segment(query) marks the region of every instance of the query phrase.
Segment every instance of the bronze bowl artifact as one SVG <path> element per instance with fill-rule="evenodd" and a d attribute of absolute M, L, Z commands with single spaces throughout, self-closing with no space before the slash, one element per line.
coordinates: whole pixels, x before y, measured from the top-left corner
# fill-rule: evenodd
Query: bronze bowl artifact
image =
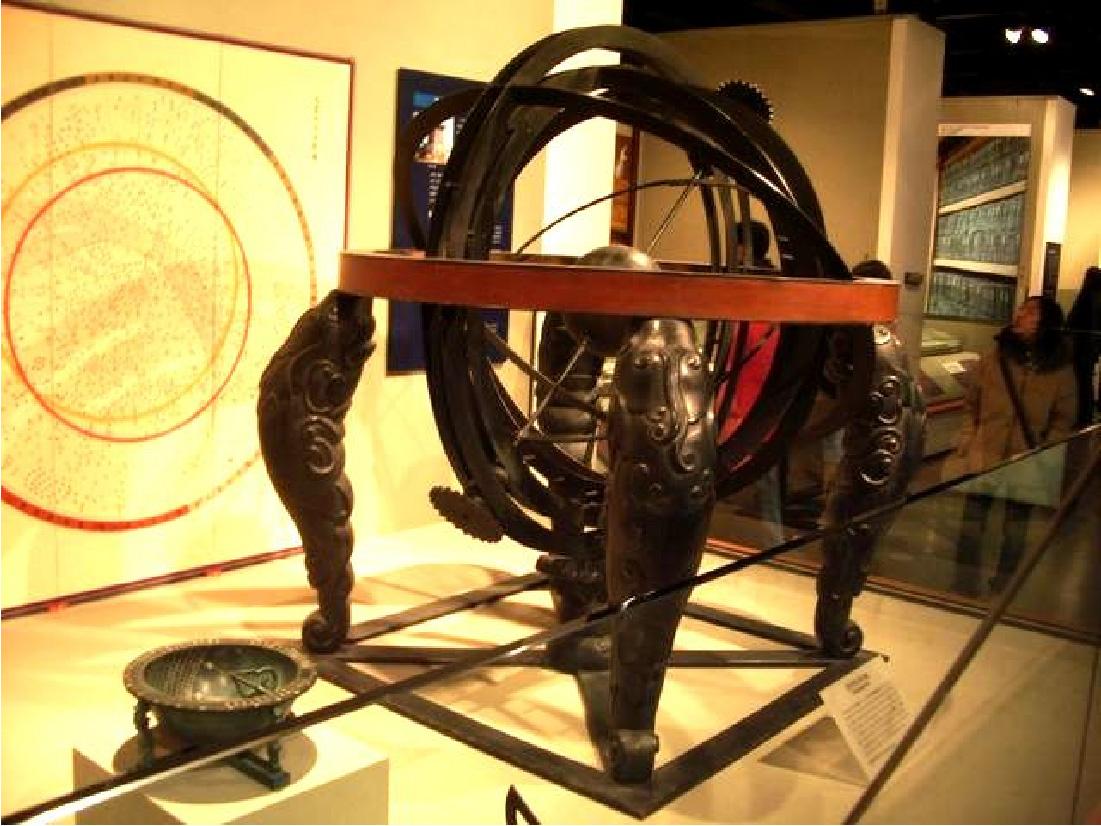
<path fill-rule="evenodd" d="M 316 667 L 298 651 L 277 643 L 243 639 L 203 639 L 156 648 L 131 661 L 122 675 L 125 687 L 138 701 L 134 719 L 142 739 L 143 763 L 152 760 L 153 739 L 146 716 L 150 710 L 167 733 L 192 746 L 232 742 L 285 719 L 294 700 L 312 686 L 317 676 Z M 285 781 L 285 775 L 278 766 L 278 744 L 269 745 L 267 768 Z M 263 782 L 271 784 L 265 773 Z"/>

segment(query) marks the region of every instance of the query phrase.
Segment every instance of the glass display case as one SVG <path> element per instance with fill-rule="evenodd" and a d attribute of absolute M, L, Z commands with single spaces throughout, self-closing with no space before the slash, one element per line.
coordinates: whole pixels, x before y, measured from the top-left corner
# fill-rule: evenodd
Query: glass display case
<path fill-rule="evenodd" d="M 924 462 L 911 484 L 910 499 L 898 512 L 870 563 L 869 588 L 963 611 L 984 611 L 999 594 L 998 563 L 1003 527 L 1006 477 L 1037 480 L 1046 493 L 1033 509 L 1025 530 L 1028 545 L 1039 541 L 1064 494 L 1087 466 L 1099 432 L 1096 426 L 1063 441 L 1020 456 L 997 468 L 991 468 L 983 479 L 940 478 L 945 475 L 945 456 L 933 457 Z M 1101 612 L 1090 595 L 1095 584 L 1101 582 L 1101 564 L 1096 557 L 1098 488 L 1086 490 L 1083 500 L 1095 506 L 1074 508 L 1060 527 L 1060 538 L 1040 562 L 1035 575 L 1008 608 L 1007 621 L 1079 638 L 1101 635 Z M 737 556 L 770 535 L 800 541 L 800 546 L 775 564 L 811 573 L 821 565 L 821 543 L 816 537 L 823 505 L 822 477 L 828 486 L 831 477 L 830 446 L 824 439 L 793 449 L 788 467 L 794 490 L 783 491 L 779 522 L 766 520 L 753 490 L 721 503 L 712 533 L 715 550 Z M 989 497 L 991 516 L 974 553 L 960 553 L 963 519 L 970 493 Z M 1001 487 L 985 484 L 985 479 L 1002 481 Z"/>
<path fill-rule="evenodd" d="M 1100 434 L 1096 427 L 1056 446 L 1018 457 L 999 472 L 1023 473 L 1049 450 L 1065 456 L 1058 503 L 1037 518 L 1017 573 L 1000 592 L 967 597 L 953 590 L 952 543 L 962 510 L 960 487 L 982 476 L 922 486 L 891 506 L 892 525 L 877 549 L 866 590 L 856 599 L 852 616 L 864 631 L 863 649 L 851 660 L 815 661 L 813 572 L 824 531 L 784 525 L 781 544 L 732 552 L 730 534 L 715 541 L 694 581 L 560 625 L 529 553 L 512 543 L 476 544 L 443 523 L 372 540 L 358 551 L 352 618 L 360 642 L 332 655 L 314 655 L 319 682 L 294 702 L 293 715 L 236 743 L 189 747 L 157 735 L 155 762 L 141 766 L 131 696 L 122 682 L 125 666 L 152 648 L 197 639 L 223 637 L 276 638 L 292 645 L 311 598 L 296 557 L 3 622 L 4 818 L 107 822 L 207 822 L 293 813 L 298 822 L 485 822 L 501 818 L 565 822 L 700 822 L 840 822 L 849 817 L 870 822 L 1084 822 L 1098 815 L 1098 622 L 1096 610 Z M 653 782 L 639 786 L 608 781 L 602 764 L 600 697 L 607 697 L 607 665 L 597 652 L 573 673 L 554 662 L 553 649 L 565 639 L 600 638 L 619 617 L 693 588 L 662 695 L 657 728 L 660 745 Z M 915 719 L 905 751 L 881 750 L 873 770 L 893 753 L 902 759 L 873 783 L 860 748 L 836 708 L 822 702 L 830 688 L 871 671 L 905 706 L 890 741 Z M 278 733 L 289 784 L 272 792 L 221 761 L 245 744 L 256 745 Z M 983 578 L 994 569 L 993 554 L 982 549 Z"/>

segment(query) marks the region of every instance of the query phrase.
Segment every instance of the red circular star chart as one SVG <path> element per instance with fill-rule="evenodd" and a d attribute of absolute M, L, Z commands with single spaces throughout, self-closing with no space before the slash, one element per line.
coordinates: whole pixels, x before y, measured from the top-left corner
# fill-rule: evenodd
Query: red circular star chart
<path fill-rule="evenodd" d="M 3 501 L 40 519 L 70 527 L 108 532 L 152 525 L 182 516 L 223 491 L 256 462 L 255 393 L 261 371 L 302 309 L 316 300 L 315 255 L 301 204 L 282 166 L 259 134 L 221 102 L 180 84 L 145 75 L 116 73 L 71 77 L 33 89 L 3 106 Z"/>

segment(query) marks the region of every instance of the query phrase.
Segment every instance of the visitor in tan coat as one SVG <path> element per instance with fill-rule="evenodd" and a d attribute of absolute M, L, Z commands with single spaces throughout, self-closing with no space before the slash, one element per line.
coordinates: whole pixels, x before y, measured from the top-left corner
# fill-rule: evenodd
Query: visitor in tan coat
<path fill-rule="evenodd" d="M 1036 296 L 1028 298 L 1016 311 L 1012 324 L 995 336 L 996 347 L 979 361 L 966 395 L 967 417 L 955 455 L 945 462 L 946 477 L 965 472 L 981 472 L 1027 449 L 1064 438 L 1071 432 L 1076 412 L 1076 387 L 1069 346 L 1064 339 L 1062 310 L 1052 298 Z M 1060 491 L 1062 463 L 1052 464 L 1051 457 L 1041 455 L 1007 466 L 1003 471 L 984 475 L 968 484 L 957 554 L 956 590 L 968 596 L 979 596 L 980 550 L 993 502 L 1004 500 L 1002 545 L 996 573 L 989 583 L 994 592 L 1000 591 L 1016 569 L 1024 550 L 1028 525 L 1036 504 L 1054 505 Z M 1024 421 L 1019 418 L 1007 384 L 1007 377 L 1016 391 Z"/>

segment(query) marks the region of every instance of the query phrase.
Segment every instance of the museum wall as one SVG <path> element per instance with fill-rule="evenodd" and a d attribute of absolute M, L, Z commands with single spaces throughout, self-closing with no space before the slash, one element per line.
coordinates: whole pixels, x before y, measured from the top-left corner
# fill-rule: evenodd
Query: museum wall
<path fill-rule="evenodd" d="M 935 173 L 930 171 L 935 165 L 937 138 L 933 125 L 938 117 L 944 50 L 943 33 L 911 18 L 896 18 L 892 23 L 890 64 L 882 188 L 879 206 L 879 230 L 875 256 L 888 264 L 896 280 L 904 282 L 899 295 L 899 318 L 895 325 L 914 364 L 919 354 L 921 329 L 924 316 L 924 292 L 922 284 L 905 284 L 905 274 L 926 274 L 934 205 Z"/>
<path fill-rule="evenodd" d="M 478 0 L 460 5 L 421 0 L 400 4 L 344 2 L 319 5 L 298 0 L 276 0 L 262 4 L 240 0 L 76 0 L 43 4 L 51 8 L 354 60 L 348 181 L 347 246 L 353 249 L 381 249 L 389 246 L 391 225 L 391 161 L 394 142 L 396 71 L 400 67 L 487 81 L 518 51 L 557 28 L 620 20 L 620 2 Z M 10 606 L 296 545 L 300 541 L 258 464 L 246 475 L 181 519 L 151 528 L 106 532 L 49 524 L 24 510 L 3 507 L 3 605 Z M 387 333 L 386 304 L 375 302 L 377 351 L 368 364 L 346 424 L 347 471 L 355 486 L 354 528 L 358 539 L 438 520 L 426 497 L 433 484 L 455 485 L 432 419 L 423 375 L 385 376 L 383 355 Z M 525 239 L 543 224 L 544 216 L 561 214 L 567 194 L 545 192 L 545 162 L 538 158 L 515 188 L 513 241 Z M 555 168 L 585 171 L 586 187 L 611 179 L 613 134 L 607 128 L 582 145 L 558 151 Z M 573 222 L 573 234 L 559 240 L 563 247 L 580 235 L 607 237 L 607 211 Z M 513 313 L 508 337 L 516 349 L 527 350 L 531 334 L 530 314 Z M 337 260 L 318 261 L 318 297 L 335 285 Z M 155 465 L 146 484 L 172 486 L 172 478 L 157 478 Z M 307 112 L 287 111 L 287 119 L 309 117 Z M 279 96 L 279 88 L 261 88 L 262 94 Z M 607 139 L 607 146 L 596 152 L 592 142 Z M 83 484 L 95 485 L 94 472 Z"/>
<path fill-rule="evenodd" d="M 1075 130 L 1072 150 L 1066 234 L 1064 243 L 1060 279 L 1060 300 L 1067 310 L 1081 285 L 1084 273 L 1088 266 L 1101 266 L 1101 222 L 1098 218 L 1098 212 L 1101 208 L 1101 130 Z"/>
<path fill-rule="evenodd" d="M 686 53 L 705 83 L 716 86 L 734 78 L 758 84 L 775 107 L 774 125 L 807 170 L 823 208 L 828 236 L 849 265 L 875 256 L 887 262 L 898 277 L 905 271 L 925 271 L 935 176 L 936 107 L 943 59 L 943 34 L 912 17 L 880 16 L 845 20 L 775 24 L 669 33 L 663 37 Z M 659 257 L 699 260 L 706 248 L 700 220 L 679 220 L 670 225 L 656 249 Z M 661 141 L 644 138 L 640 154 L 639 180 L 685 175 L 686 168 Z M 636 237 L 648 239 L 679 193 L 676 189 L 640 192 Z M 904 290 L 900 306 L 904 334 L 919 323 L 920 301 L 916 291 Z"/>
<path fill-rule="evenodd" d="M 941 134 L 974 135 L 1027 134 L 1031 135 L 1031 148 L 1020 238 L 1018 300 L 1041 291 L 1045 241 L 1064 243 L 1067 236 L 1068 208 L 1068 191 L 1070 183 L 1074 108 L 1068 101 L 1057 97 L 1015 96 L 1011 97 L 970 97 L 944 98 L 941 102 Z M 959 339 L 962 350 L 982 353 L 989 349 L 997 327 L 987 324 L 929 318 L 925 325 Z M 1064 259 L 1060 267 L 1060 289 L 1073 273 Z"/>

